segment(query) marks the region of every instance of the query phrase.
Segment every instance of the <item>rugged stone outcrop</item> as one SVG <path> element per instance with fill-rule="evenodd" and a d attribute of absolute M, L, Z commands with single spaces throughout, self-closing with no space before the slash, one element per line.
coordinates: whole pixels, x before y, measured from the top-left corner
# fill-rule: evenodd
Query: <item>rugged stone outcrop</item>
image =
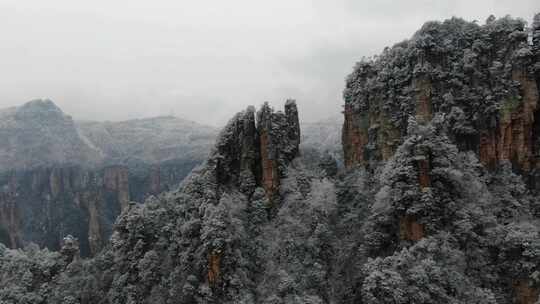
<path fill-rule="evenodd" d="M 252 193 L 254 186 L 262 186 L 268 198 L 272 200 L 279 194 L 279 187 L 280 179 L 284 176 L 286 167 L 299 154 L 300 134 L 300 128 L 296 103 L 292 100 L 288 100 L 285 105 L 285 112 L 275 112 L 266 102 L 256 114 L 256 120 L 254 107 L 249 107 L 247 110 L 236 115 L 222 132 L 217 147 L 220 158 L 216 160 L 217 165 L 218 183 L 241 183 L 240 188 Z"/>
<path fill-rule="evenodd" d="M 70 233 L 80 240 L 81 255 L 85 256 L 92 255 L 99 251 L 109 238 L 115 218 L 132 201 L 143 202 L 149 195 L 157 195 L 165 191 L 174 190 L 192 168 L 198 164 L 202 154 L 193 159 L 169 159 L 156 164 L 148 164 L 137 161 L 131 161 L 124 165 L 113 165 L 94 169 L 77 166 L 62 165 L 24 170 L 20 169 L 4 172 L 0 184 L 0 241 L 13 248 L 18 248 L 30 242 L 55 250 L 60 249 L 62 238 Z M 218 182 L 225 184 L 229 182 L 242 183 L 241 188 L 248 193 L 253 192 L 255 186 L 261 186 L 266 190 L 268 197 L 277 197 L 279 193 L 279 179 L 283 177 L 284 169 L 297 154 L 300 138 L 298 115 L 294 101 L 287 101 L 284 112 L 274 112 L 267 103 L 262 108 L 257 122 L 254 108 L 249 108 L 229 125 L 230 138 L 221 142 L 218 148 L 220 155 L 225 155 L 223 159 L 215 159 L 218 166 Z M 147 127 L 150 122 L 140 120 L 138 127 Z M 173 123 L 168 117 L 164 122 Z"/>
<path fill-rule="evenodd" d="M 515 296 L 515 302 L 518 304 L 535 304 L 538 299 L 540 294 L 538 288 L 531 286 L 527 280 L 519 280 L 514 284 Z"/>
<path fill-rule="evenodd" d="M 342 137 L 345 159 L 344 157 L 346 167 L 351 167 L 356 164 L 364 164 L 364 150 L 368 142 L 367 130 L 368 122 L 366 121 L 365 114 L 363 118 L 359 113 L 355 114 L 351 105 L 345 105 L 344 116 L 345 114 Z"/>
<path fill-rule="evenodd" d="M 0 179 L 0 241 L 12 248 L 19 248 L 31 242 L 53 250 L 59 250 L 64 236 L 69 234 L 73 235 L 80 240 L 81 255 L 85 256 L 92 255 L 99 251 L 109 238 L 115 219 L 131 200 L 143 202 L 148 196 L 157 194 L 175 188 L 185 176 L 183 169 L 184 164 L 154 165 L 152 169 L 135 171 L 123 166 L 111 166 L 100 169 L 92 170 L 74 166 L 45 168 L 22 171 L 5 172 Z"/>
<path fill-rule="evenodd" d="M 220 282 L 221 268 L 221 254 L 220 250 L 214 250 L 209 254 L 208 269 L 208 276 L 207 274 L 209 285 L 213 287 L 218 286 Z"/>
<path fill-rule="evenodd" d="M 267 199 L 271 204 L 267 206 L 277 208 L 277 204 L 280 200 L 280 183 L 291 161 L 298 155 L 300 140 L 300 130 L 296 103 L 292 100 L 288 100 L 285 105 L 285 112 L 275 112 L 266 102 L 256 114 L 254 108 L 250 106 L 244 111 L 237 114 L 228 124 L 221 133 L 215 149 L 207 163 L 207 170 L 215 171 L 215 178 L 218 189 L 216 195 L 219 195 L 222 191 L 226 193 L 230 191 L 229 187 L 235 187 L 249 197 L 254 196 L 257 189 L 263 189 Z M 217 293 L 225 286 L 222 277 L 232 262 L 230 257 L 232 253 L 221 245 L 214 245 L 207 249 L 208 261 L 206 267 L 206 279 L 210 287 Z"/>
<path fill-rule="evenodd" d="M 456 18 L 440 23 L 427 23 L 412 38 L 387 49 L 376 60 L 360 62 L 348 79 L 344 94 L 345 102 L 343 134 L 343 144 L 346 167 L 351 167 L 357 164 L 368 165 L 374 161 L 386 160 L 392 155 L 407 129 L 408 117 L 413 116 L 419 124 L 429 123 L 435 113 L 445 113 L 445 124 L 452 139 L 461 149 L 474 151 L 485 166 L 493 170 L 506 161 L 510 161 L 517 172 L 521 172 L 533 183 L 538 170 L 539 133 L 538 128 L 539 95 L 538 78 L 534 67 L 538 66 L 538 31 L 534 25 L 531 29 L 527 29 L 524 22 L 506 17 L 495 20 L 482 26 L 472 24 Z"/>
<path fill-rule="evenodd" d="M 62 243 L 61 249 L 59 251 L 62 256 L 67 264 L 69 264 L 80 259 L 80 251 L 78 239 L 70 235 L 67 235 L 67 236 L 63 238 Z"/>
<path fill-rule="evenodd" d="M 514 98 L 507 99 L 502 102 L 500 110 L 499 123 L 494 130 L 483 130 L 480 138 L 479 153 L 479 157 L 483 164 L 490 168 L 494 168 L 502 161 L 510 161 L 515 169 L 522 172 L 528 173 L 536 168 L 537 158 L 534 151 L 538 150 L 536 139 L 539 135 L 534 125 L 538 124 L 535 120 L 538 114 L 539 90 L 537 86 L 536 80 L 523 69 L 519 69 L 512 72 L 512 79 L 520 84 L 520 92 L 521 100 Z"/>
<path fill-rule="evenodd" d="M 161 117 L 120 122 L 75 122 L 50 100 L 35 100 L 18 107 L 0 110 L 0 172 L 0 241 L 14 249 L 32 242 L 58 251 L 62 238 L 69 233 L 80 239 L 81 254 L 85 256 L 98 252 L 109 238 L 115 218 L 128 204 L 130 200 L 141 202 L 151 195 L 157 195 L 165 191 L 174 190 L 188 173 L 205 159 L 216 132 L 213 128 L 173 117 Z"/>
<path fill-rule="evenodd" d="M 400 141 L 400 131 L 394 126 L 390 122 L 385 114 L 377 112 L 379 110 L 367 110 L 364 112 L 357 109 L 352 105 L 345 105 L 344 113 L 344 124 L 342 134 L 342 139 L 344 155 L 344 162 L 346 167 L 350 168 L 357 164 L 364 165 L 368 165 L 370 161 L 377 160 L 387 161 L 392 155 Z"/>
<path fill-rule="evenodd" d="M 300 140 L 300 127 L 297 108 L 294 100 L 287 100 L 284 113 L 280 112 L 274 112 L 266 102 L 257 114 L 257 129 L 259 134 L 261 162 L 262 166 L 262 178 L 261 182 L 270 200 L 279 193 L 279 181 L 283 177 L 285 168 L 292 159 L 298 155 Z"/>
<path fill-rule="evenodd" d="M 400 239 L 402 240 L 417 241 L 421 240 L 424 236 L 424 229 L 423 225 L 417 222 L 412 216 L 406 215 L 400 219 L 399 225 L 399 229 Z"/>

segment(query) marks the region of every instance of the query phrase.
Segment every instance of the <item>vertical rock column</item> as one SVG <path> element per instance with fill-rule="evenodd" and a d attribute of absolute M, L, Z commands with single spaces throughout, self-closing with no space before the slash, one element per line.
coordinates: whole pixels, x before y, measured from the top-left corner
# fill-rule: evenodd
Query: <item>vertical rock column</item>
<path fill-rule="evenodd" d="M 432 112 L 431 95 L 432 85 L 430 80 L 428 76 L 422 76 L 413 80 L 413 86 L 416 92 L 416 119 L 418 123 L 422 124 L 426 124 L 431 120 L 432 116 Z"/>
<path fill-rule="evenodd" d="M 295 100 L 287 100 L 285 106 L 285 113 L 281 112 L 274 112 L 266 102 L 257 114 L 257 128 L 259 136 L 260 150 L 260 160 L 262 172 L 261 177 L 261 184 L 265 190 L 267 197 L 272 201 L 279 193 L 279 188 L 280 180 L 283 176 L 285 168 L 299 153 L 300 133 L 300 129 L 297 106 Z"/>
<path fill-rule="evenodd" d="M 255 108 L 251 106 L 246 109 L 241 120 L 240 136 L 239 136 L 241 148 L 240 155 L 240 189 L 245 193 L 251 194 L 254 190 L 258 180 L 261 178 L 259 158 L 260 158 L 260 145 L 256 127 L 255 114 Z"/>
<path fill-rule="evenodd" d="M 258 114 L 258 128 L 260 139 L 260 149 L 262 173 L 262 185 L 265 190 L 267 197 L 271 200 L 275 196 L 279 189 L 279 178 L 277 152 L 275 140 L 272 130 L 272 120 L 273 112 L 268 103 L 265 103 Z"/>
<path fill-rule="evenodd" d="M 284 177 L 288 164 L 299 154 L 300 129 L 297 106 L 294 100 L 287 100 L 284 110 L 276 112 L 266 103 L 261 107 L 255 118 L 255 109 L 251 106 L 231 119 L 218 138 L 215 150 L 208 161 L 208 166 L 215 166 L 216 186 L 235 186 L 249 198 L 258 186 L 263 188 L 268 199 L 274 204 L 279 201 L 279 195 L 280 179 Z M 228 256 L 226 249 L 211 247 L 207 252 L 206 278 L 210 287 L 216 290 L 225 283 L 226 271 L 223 267 Z"/>
<path fill-rule="evenodd" d="M 519 280 L 514 283 L 515 303 L 520 304 L 533 304 L 537 302 L 540 293 L 538 289 L 530 286 L 527 280 Z"/>
<path fill-rule="evenodd" d="M 342 133 L 342 140 L 345 162 L 345 167 L 350 168 L 357 164 L 364 164 L 364 148 L 368 143 L 368 133 L 367 131 L 369 123 L 367 115 L 361 115 L 353 110 L 353 106 L 346 103 L 344 113 L 344 123 Z"/>
<path fill-rule="evenodd" d="M 128 168 L 121 166 L 113 166 L 105 169 L 104 176 L 104 181 L 106 190 L 112 191 L 117 193 L 118 202 L 122 210 L 127 207 L 130 199 L 129 184 L 129 175 Z"/>
<path fill-rule="evenodd" d="M 499 148 L 500 159 L 509 160 L 519 169 L 526 172 L 531 170 L 533 158 L 533 134 L 534 118 L 538 105 L 538 90 L 535 79 L 529 76 L 524 69 L 515 69 L 512 74 L 512 79 L 521 84 L 521 92 L 522 98 L 521 103 L 515 110 L 511 107 L 501 113 L 501 119 Z"/>
<path fill-rule="evenodd" d="M 0 190 L 0 229 L 1 237 L 0 241 L 6 242 L 6 244 L 11 248 L 17 248 L 22 246 L 21 227 L 21 220 L 16 202 L 17 192 L 17 186 L 15 174 L 12 175 L 8 184 L 7 189 L 3 190 Z"/>
<path fill-rule="evenodd" d="M 535 79 L 528 74 L 524 68 L 515 67 L 512 73 L 512 79 L 521 84 L 521 100 L 516 97 L 511 97 L 501 102 L 499 114 L 499 124 L 497 130 L 486 130 L 481 133 L 479 148 L 479 158 L 482 163 L 489 168 L 493 169 L 503 160 L 510 161 L 515 169 L 524 172 L 529 172 L 534 169 L 536 161 L 535 151 L 537 143 L 536 124 L 535 119 L 537 115 L 539 99 L 539 93 L 537 84 Z"/>
<path fill-rule="evenodd" d="M 149 182 L 149 186 L 150 194 L 155 195 L 159 194 L 161 191 L 161 169 L 159 164 L 155 165 L 153 165 L 150 170 Z"/>
<path fill-rule="evenodd" d="M 288 99 L 285 104 L 285 113 L 287 121 L 286 130 L 288 135 L 286 144 L 291 147 L 287 151 L 288 162 L 298 155 L 299 151 L 299 147 L 301 135 L 299 119 L 297 107 L 295 100 Z"/>
<path fill-rule="evenodd" d="M 424 236 L 424 226 L 416 221 L 413 216 L 407 215 L 400 218 L 399 225 L 399 231 L 400 239 L 403 240 L 413 241 L 417 241 L 421 240 Z"/>
<path fill-rule="evenodd" d="M 432 159 L 430 149 L 425 146 L 416 146 L 414 152 L 414 156 L 412 160 L 414 166 L 417 172 L 417 182 L 420 191 L 424 193 L 429 191 L 432 183 L 431 181 Z M 425 229 L 424 225 L 418 222 L 416 216 L 407 214 L 402 216 L 399 221 L 399 235 L 401 240 L 418 241 L 424 237 L 425 237 Z"/>
<path fill-rule="evenodd" d="M 208 267 L 208 273 L 207 275 L 210 286 L 214 287 L 218 285 L 220 281 L 221 275 L 221 251 L 219 250 L 214 250 L 209 254 Z"/>

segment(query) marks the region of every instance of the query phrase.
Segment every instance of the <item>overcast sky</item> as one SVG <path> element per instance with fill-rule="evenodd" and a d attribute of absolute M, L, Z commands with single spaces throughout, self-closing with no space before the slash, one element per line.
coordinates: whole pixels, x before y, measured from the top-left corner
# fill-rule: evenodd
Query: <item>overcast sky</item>
<path fill-rule="evenodd" d="M 387 0 L 265 0 L 201 0 L 193 1 L 171 0 L 132 0 L 126 1 L 90 0 L 0 0 L 0 107 L 14 106 L 36 98 L 50 98 L 76 119 L 119 120 L 170 114 L 217 126 L 224 124 L 233 114 L 251 104 L 258 105 L 267 100 L 279 108 L 287 97 L 298 99 L 302 121 L 312 121 L 340 113 L 342 101 L 341 95 L 345 77 L 360 58 L 378 53 L 385 47 L 409 37 L 427 20 L 442 20 L 455 15 L 483 23 L 489 14 L 500 16 L 508 14 L 531 20 L 534 13 L 540 11 L 540 0 L 459 0 L 455 1 L 423 0 L 391 1 Z"/>

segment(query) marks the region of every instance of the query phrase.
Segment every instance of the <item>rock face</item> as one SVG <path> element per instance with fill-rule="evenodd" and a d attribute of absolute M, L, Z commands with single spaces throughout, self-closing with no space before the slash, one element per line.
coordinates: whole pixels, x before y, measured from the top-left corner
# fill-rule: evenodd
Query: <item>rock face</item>
<path fill-rule="evenodd" d="M 0 147 L 0 154 L 9 152 L 9 158 L 0 157 L 0 172 L 3 177 L 0 181 L 0 241 L 12 248 L 22 247 L 31 242 L 53 250 L 59 250 L 64 235 L 71 234 L 79 239 L 82 256 L 89 256 L 99 251 L 109 238 L 115 218 L 131 201 L 143 202 L 148 196 L 175 189 L 187 174 L 204 160 L 217 132 L 212 128 L 172 117 L 161 117 L 120 122 L 75 122 L 49 100 L 36 100 L 16 108 L 1 111 L 0 133 L 8 144 Z M 289 100 L 282 112 L 275 112 L 266 104 L 259 113 L 260 119 L 256 122 L 254 109 L 246 111 L 244 120 L 239 126 L 242 139 L 223 149 L 231 149 L 226 153 L 242 155 L 238 163 L 247 187 L 252 183 L 265 186 L 268 197 L 275 197 L 279 191 L 279 179 L 283 176 L 286 165 L 298 153 L 300 138 L 298 115 L 295 103 Z M 313 131 L 307 145 L 317 154 L 320 145 L 315 144 L 319 131 Z M 29 147 L 33 147 L 39 154 L 28 154 Z M 228 164 L 222 171 L 229 170 Z M 243 151 L 236 152 L 240 146 Z"/>
<path fill-rule="evenodd" d="M 279 181 L 284 176 L 286 168 L 299 152 L 300 136 L 300 129 L 296 104 L 293 100 L 288 100 L 285 105 L 285 112 L 275 112 L 266 102 L 257 113 L 257 122 L 255 118 L 255 110 L 251 107 L 237 115 L 222 132 L 217 147 L 219 155 L 227 155 L 227 157 L 217 161 L 218 182 L 226 184 L 232 182 L 238 184 L 241 189 L 250 189 L 247 193 L 254 190 L 252 186 L 257 185 L 262 186 L 267 196 L 271 201 L 279 192 Z"/>
<path fill-rule="evenodd" d="M 454 19 L 440 23 L 427 23 L 409 40 L 386 49 L 377 60 L 370 62 L 360 62 L 348 79 L 344 93 L 345 103 L 345 121 L 343 129 L 343 142 L 346 166 L 367 165 L 386 160 L 391 156 L 402 139 L 407 126 L 408 117 L 413 116 L 419 124 L 427 124 L 436 112 L 445 114 L 445 123 L 449 134 L 461 149 L 474 151 L 484 165 L 494 169 L 505 161 L 510 161 L 515 170 L 525 172 L 526 177 L 532 179 L 538 165 L 538 137 L 539 97 L 538 76 L 534 73 L 535 52 L 527 40 L 529 35 L 523 21 L 503 18 L 480 26 Z"/>
<path fill-rule="evenodd" d="M 127 207 L 130 201 L 144 201 L 147 197 L 175 188 L 185 176 L 185 169 L 170 165 L 154 166 L 143 175 L 139 172 L 131 172 L 127 166 L 111 166 L 100 169 L 92 170 L 74 166 L 68 166 L 37 169 L 25 171 L 13 171 L 4 173 L 0 179 L 0 242 L 16 249 L 32 242 L 52 250 L 58 250 L 65 235 L 71 234 L 80 240 L 80 249 L 83 256 L 93 255 L 100 250 L 110 237 L 113 223 L 122 210 Z"/>
<path fill-rule="evenodd" d="M 292 100 L 288 100 L 285 105 L 285 109 L 284 113 L 278 112 L 275 114 L 266 102 L 261 110 L 257 113 L 258 117 L 257 131 L 259 135 L 262 170 L 262 184 L 270 201 L 278 194 L 279 188 L 279 182 L 284 174 L 285 168 L 292 159 L 298 154 L 300 141 L 300 127 L 296 103 Z"/>
<path fill-rule="evenodd" d="M 484 168 L 493 172 L 509 167 L 524 178 L 533 194 L 539 190 L 537 182 L 540 163 L 540 131 L 539 80 L 538 75 L 539 61 L 538 14 L 532 27 L 526 30 L 524 21 L 509 18 L 493 19 L 480 26 L 456 18 L 440 23 L 426 23 L 411 39 L 386 49 L 378 59 L 358 63 L 353 73 L 349 76 L 344 94 L 345 102 L 343 134 L 345 164 L 349 169 L 359 165 L 375 171 L 380 163 L 388 161 L 403 141 L 410 137 L 404 134 L 423 134 L 415 141 L 412 165 L 417 177 L 405 176 L 391 188 L 417 184 L 420 190 L 407 189 L 402 199 L 393 202 L 392 215 L 387 214 L 386 222 L 378 214 L 376 231 L 382 234 L 397 235 L 392 242 L 380 244 L 388 247 L 400 241 L 417 242 L 440 230 L 433 220 L 435 210 L 423 211 L 434 197 L 438 187 L 444 183 L 439 177 L 442 161 L 435 159 L 442 154 L 433 146 L 422 144 L 428 136 L 425 127 L 439 130 L 462 151 L 474 152 Z M 505 287 L 512 290 L 512 301 L 516 303 L 535 303 L 538 298 L 538 284 L 522 278 L 514 278 L 518 283 L 507 282 Z M 384 247 L 376 247 L 375 252 L 382 252 Z M 424 205 L 419 206 L 414 203 L 415 198 Z"/>
<path fill-rule="evenodd" d="M 65 235 L 71 234 L 80 240 L 80 249 L 83 256 L 91 255 L 99 251 L 110 236 L 115 219 L 130 201 L 143 201 L 149 196 L 174 189 L 193 168 L 202 162 L 214 138 L 215 131 L 211 128 L 172 117 L 162 117 L 121 122 L 90 122 L 76 123 L 49 100 L 35 100 L 18 107 L 0 111 L 0 138 L 4 144 L 0 148 L 0 241 L 12 248 L 18 248 L 32 242 L 53 250 L 58 250 Z"/>

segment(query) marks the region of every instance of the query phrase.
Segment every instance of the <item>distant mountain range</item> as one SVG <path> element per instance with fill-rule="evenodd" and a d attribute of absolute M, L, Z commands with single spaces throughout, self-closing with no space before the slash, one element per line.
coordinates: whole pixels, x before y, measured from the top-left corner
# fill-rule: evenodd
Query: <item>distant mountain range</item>
<path fill-rule="evenodd" d="M 95 148 L 81 134 L 76 124 L 70 116 L 66 115 L 51 100 L 33 100 L 21 106 L 0 110 L 0 148 L 0 171 L 15 169 L 27 169 L 55 164 L 73 164 L 96 165 L 104 156 Z"/>
<path fill-rule="evenodd" d="M 0 110 L 0 168 L 0 242 L 12 247 L 21 247 L 31 242 L 52 249 L 59 249 L 62 238 L 69 233 L 76 236 L 80 241 L 82 255 L 91 255 L 100 250 L 111 234 L 112 226 L 121 210 L 132 201 L 143 202 L 149 195 L 157 195 L 164 191 L 175 189 L 190 171 L 205 160 L 210 152 L 218 133 L 217 129 L 191 121 L 169 116 L 140 119 L 117 122 L 75 121 L 50 100 L 34 100 L 17 107 Z M 334 139 L 339 137 L 341 124 L 338 117 L 318 123 L 306 123 L 302 148 L 315 165 L 327 150 L 341 160 Z"/>
<path fill-rule="evenodd" d="M 203 161 L 210 151 L 218 130 L 214 128 L 174 117 L 161 117 L 115 122 L 76 122 L 50 100 L 34 100 L 17 107 L 0 110 L 0 202 L 0 241 L 11 247 L 20 247 L 32 242 L 51 249 L 59 249 L 60 242 L 65 234 L 73 234 L 81 240 L 81 251 L 83 255 L 90 255 L 98 251 L 109 237 L 116 217 L 132 200 L 141 202 L 151 195 L 156 195 L 166 190 L 174 189 L 192 169 Z"/>
<path fill-rule="evenodd" d="M 49 100 L 33 100 L 21 106 L 0 110 L 0 141 L 4 143 L 0 148 L 0 171 L 15 169 L 30 169 L 42 166 L 61 165 L 80 165 L 86 167 L 114 164 L 126 164 L 138 162 L 151 164 L 181 158 L 203 160 L 215 138 L 217 130 L 212 127 L 170 116 L 114 122 L 75 121 Z"/>

